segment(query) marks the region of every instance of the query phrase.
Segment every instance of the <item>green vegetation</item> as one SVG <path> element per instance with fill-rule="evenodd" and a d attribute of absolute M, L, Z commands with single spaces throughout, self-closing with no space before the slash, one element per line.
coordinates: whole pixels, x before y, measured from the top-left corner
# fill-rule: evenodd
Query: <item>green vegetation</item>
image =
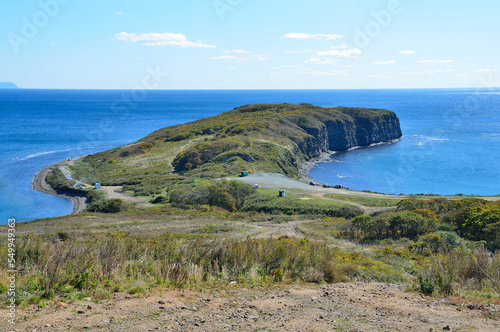
<path fill-rule="evenodd" d="M 378 198 L 359 196 L 350 195 L 336 194 L 326 194 L 323 196 L 335 199 L 357 203 L 369 207 L 391 207 L 396 206 L 402 199 L 383 198 Z"/>
<path fill-rule="evenodd" d="M 302 193 L 289 190 L 285 197 L 278 197 L 278 190 L 259 189 L 256 195 L 249 198 L 244 206 L 244 210 L 249 211 L 254 211 L 268 213 L 283 213 L 287 214 L 324 215 L 334 217 L 341 217 L 350 218 L 361 214 L 364 212 L 357 207 L 348 204 L 332 201 L 310 198 L 306 200 L 301 199 L 303 195 Z"/>
<path fill-rule="evenodd" d="M 113 213 L 117 213 L 125 209 L 125 204 L 122 200 L 118 199 L 106 199 L 106 194 L 102 191 L 90 191 L 87 195 L 87 201 L 89 204 L 87 210 L 91 212 Z"/>
<path fill-rule="evenodd" d="M 147 238 L 119 232 L 102 234 L 90 234 L 61 241 L 56 237 L 48 235 L 30 235 L 21 237 L 18 241 L 17 250 L 17 266 L 20 276 L 17 281 L 18 294 L 22 294 L 22 301 L 33 302 L 37 299 L 51 299 L 57 294 L 69 292 L 79 292 L 86 296 L 105 298 L 114 291 L 122 290 L 134 294 L 143 292 L 148 288 L 156 286 L 191 287 L 197 288 L 215 286 L 233 281 L 246 285 L 267 285 L 274 282 L 288 282 L 301 281 L 317 283 L 330 283 L 351 279 L 359 273 L 355 261 L 363 262 L 365 258 L 352 255 L 341 250 L 329 247 L 324 243 L 302 239 L 276 239 L 256 240 L 248 238 L 241 240 L 226 238 L 172 234 L 163 234 Z M 0 257 L 6 257 L 6 246 L 1 245 Z"/>
<path fill-rule="evenodd" d="M 445 294 L 452 294 L 460 289 L 479 290 L 487 290 L 496 294 L 500 292 L 500 268 L 499 242 L 500 202 L 491 202 L 480 199 L 447 200 L 441 198 L 432 200 L 407 199 L 398 203 L 398 211 L 379 214 L 373 216 L 361 215 L 349 220 L 338 220 L 326 235 L 342 237 L 361 243 L 385 244 L 384 255 L 401 257 L 414 260 L 418 267 L 415 271 L 420 275 L 419 288 L 425 294 L 434 292 L 434 288 Z M 491 254 L 496 250 L 497 254 Z"/>

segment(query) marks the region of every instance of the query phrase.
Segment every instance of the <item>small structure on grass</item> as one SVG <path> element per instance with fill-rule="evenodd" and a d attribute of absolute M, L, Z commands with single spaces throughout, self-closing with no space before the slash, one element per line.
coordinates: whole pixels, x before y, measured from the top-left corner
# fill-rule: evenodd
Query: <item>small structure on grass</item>
<path fill-rule="evenodd" d="M 249 175 L 249 172 L 247 171 L 241 171 L 240 176 L 241 177 L 245 177 Z"/>
<path fill-rule="evenodd" d="M 96 191 L 97 189 L 101 189 L 101 184 L 99 180 L 95 183 L 95 187 Z"/>
<path fill-rule="evenodd" d="M 279 190 L 279 197 L 285 197 L 285 191 L 283 190 Z"/>

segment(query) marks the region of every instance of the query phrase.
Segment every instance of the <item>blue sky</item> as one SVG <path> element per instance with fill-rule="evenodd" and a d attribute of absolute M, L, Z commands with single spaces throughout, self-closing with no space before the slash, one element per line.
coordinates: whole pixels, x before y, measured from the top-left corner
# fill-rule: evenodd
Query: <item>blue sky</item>
<path fill-rule="evenodd" d="M 43 0 L 39 1 L 4 1 L 0 15 L 0 28 L 3 33 L 0 39 L 0 80 L 13 82 L 24 88 L 87 88 L 110 89 L 152 88 L 165 89 L 311 89 L 488 87 L 500 85 L 500 44 L 498 40 L 500 5 L 498 1 L 362 0 L 345 1 L 331 0 L 289 1 L 239 0 L 186 0 L 182 1 L 156 0 L 133 1 L 127 0 Z"/>

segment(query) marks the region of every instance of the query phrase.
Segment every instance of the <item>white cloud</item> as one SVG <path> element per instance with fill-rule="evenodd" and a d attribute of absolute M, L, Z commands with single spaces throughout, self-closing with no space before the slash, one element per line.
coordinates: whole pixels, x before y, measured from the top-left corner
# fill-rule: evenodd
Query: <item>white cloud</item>
<path fill-rule="evenodd" d="M 407 55 L 411 55 L 417 53 L 413 50 L 403 50 L 399 52 L 400 54 Z"/>
<path fill-rule="evenodd" d="M 343 50 L 334 49 L 327 51 L 319 51 L 315 52 L 315 55 L 321 57 L 327 56 L 346 57 L 344 58 L 351 57 L 357 57 L 362 54 L 361 50 L 356 48 L 357 49 L 341 49 Z"/>
<path fill-rule="evenodd" d="M 217 46 L 210 45 L 200 42 L 194 42 L 188 41 L 186 36 L 180 33 L 146 33 L 138 35 L 134 33 L 121 32 L 115 35 L 115 39 L 129 42 L 140 43 L 146 46 L 178 46 L 184 48 L 214 48 Z"/>
<path fill-rule="evenodd" d="M 323 64 L 335 64 L 336 62 L 336 60 L 332 59 L 324 59 L 316 58 L 312 58 L 304 62 L 306 63 Z"/>
<path fill-rule="evenodd" d="M 396 64 L 396 61 L 392 60 L 388 60 L 390 61 L 375 62 L 375 64 L 380 65 L 385 65 Z"/>
<path fill-rule="evenodd" d="M 246 54 L 250 54 L 251 52 L 245 50 L 236 49 L 232 50 L 228 50 L 223 53 L 231 53 Z"/>
<path fill-rule="evenodd" d="M 230 60 L 247 61 L 243 58 L 230 55 L 221 55 L 223 56 L 218 56 L 210 58 L 210 59 L 215 60 Z"/>
<path fill-rule="evenodd" d="M 412 76 L 421 74 L 421 72 L 417 71 L 407 71 L 403 72 L 399 72 L 395 75 L 400 76 Z"/>
<path fill-rule="evenodd" d="M 245 57 L 241 57 L 230 55 L 220 55 L 222 56 L 217 56 L 209 58 L 211 60 L 232 60 L 242 62 L 257 60 L 260 61 L 265 61 L 269 59 L 265 56 L 259 55 L 254 55 Z"/>
<path fill-rule="evenodd" d="M 298 68 L 301 66 L 297 65 L 284 65 L 280 66 L 274 67 L 271 69 L 276 69 L 291 68 Z"/>
<path fill-rule="evenodd" d="M 345 71 L 334 70 L 330 71 L 316 71 L 312 70 L 310 71 L 297 72 L 294 74 L 302 74 L 318 76 L 346 76 L 349 74 Z"/>
<path fill-rule="evenodd" d="M 450 59 L 448 60 L 419 60 L 416 62 L 421 63 L 451 63 L 455 61 Z"/>
<path fill-rule="evenodd" d="M 337 40 L 343 37 L 343 35 L 333 34 L 316 34 L 296 33 L 288 33 L 282 36 L 283 39 L 297 39 L 301 40 L 316 39 Z"/>
<path fill-rule="evenodd" d="M 488 73 L 495 72 L 498 70 L 496 69 L 477 69 L 472 72 L 477 73 Z"/>
<path fill-rule="evenodd" d="M 292 54 L 307 53 L 312 53 L 315 51 L 311 50 L 299 50 L 295 51 L 287 51 L 286 54 Z"/>
<path fill-rule="evenodd" d="M 116 15 L 122 15 L 125 14 L 121 11 L 118 11 L 117 10 Z"/>
<path fill-rule="evenodd" d="M 436 70 L 430 69 L 425 69 L 427 70 L 419 71 L 410 71 L 400 72 L 395 75 L 400 76 L 407 76 L 426 75 L 433 75 L 441 73 L 448 73 L 457 71 L 454 69 L 440 69 Z"/>

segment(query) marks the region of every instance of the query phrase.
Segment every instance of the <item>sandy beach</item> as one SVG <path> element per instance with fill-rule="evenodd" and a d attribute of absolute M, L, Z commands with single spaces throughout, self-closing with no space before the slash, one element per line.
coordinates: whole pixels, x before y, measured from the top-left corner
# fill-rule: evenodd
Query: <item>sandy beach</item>
<path fill-rule="evenodd" d="M 71 214 L 75 214 L 83 211 L 87 206 L 85 197 L 68 194 L 63 194 L 59 193 L 55 190 L 47 183 L 46 178 L 52 169 L 56 167 L 65 166 L 72 166 L 77 158 L 73 158 L 68 160 L 62 161 L 48 166 L 42 169 L 37 173 L 35 175 L 32 181 L 31 186 L 34 190 L 44 193 L 57 196 L 64 198 L 69 199 L 73 202 L 73 209 Z"/>

